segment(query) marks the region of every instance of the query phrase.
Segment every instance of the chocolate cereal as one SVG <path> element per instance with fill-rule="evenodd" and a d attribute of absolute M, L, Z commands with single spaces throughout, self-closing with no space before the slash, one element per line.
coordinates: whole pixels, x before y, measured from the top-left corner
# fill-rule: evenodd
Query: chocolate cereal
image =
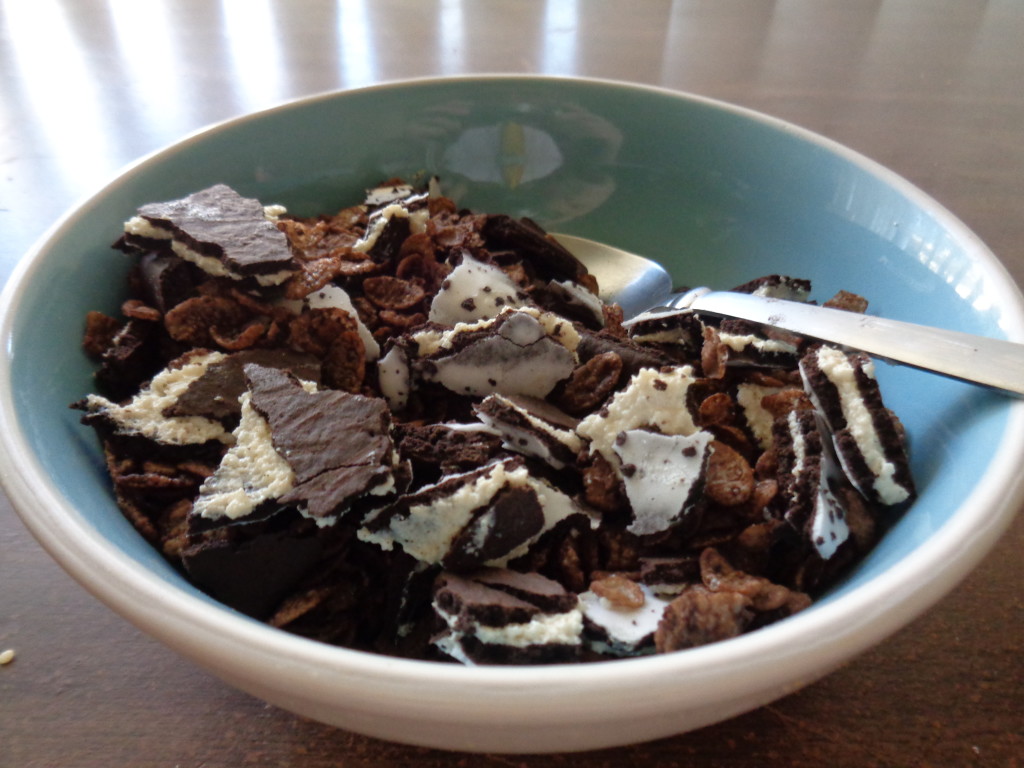
<path fill-rule="evenodd" d="M 577 663 L 683 650 L 749 633 L 804 609 L 868 552 L 915 493 L 903 427 L 884 403 L 870 358 L 758 326 L 676 310 L 624 328 L 621 309 L 598 298 L 598 283 L 581 262 L 530 219 L 461 210 L 431 182 L 421 187 L 390 178 L 340 210 L 304 218 L 219 184 L 172 202 L 143 202 L 115 245 L 134 264 L 117 316 L 92 311 L 84 320 L 83 351 L 96 361 L 95 391 L 74 404 L 101 444 L 114 499 L 128 521 L 195 585 L 229 606 L 289 632 L 360 650 L 466 665 Z M 771 275 L 747 281 L 734 290 L 808 302 L 812 285 L 799 277 Z M 866 299 L 841 291 L 828 304 L 863 313 Z"/>

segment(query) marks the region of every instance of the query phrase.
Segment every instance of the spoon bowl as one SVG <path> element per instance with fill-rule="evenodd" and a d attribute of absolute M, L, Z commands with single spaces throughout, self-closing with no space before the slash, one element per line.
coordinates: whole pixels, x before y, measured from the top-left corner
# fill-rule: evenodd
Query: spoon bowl
<path fill-rule="evenodd" d="M 671 275 L 658 263 L 645 257 L 590 239 L 572 235 L 556 234 L 552 236 L 586 265 L 588 269 L 597 279 L 600 291 L 599 296 L 604 302 L 620 304 L 626 318 L 633 318 L 672 296 L 674 285 Z"/>

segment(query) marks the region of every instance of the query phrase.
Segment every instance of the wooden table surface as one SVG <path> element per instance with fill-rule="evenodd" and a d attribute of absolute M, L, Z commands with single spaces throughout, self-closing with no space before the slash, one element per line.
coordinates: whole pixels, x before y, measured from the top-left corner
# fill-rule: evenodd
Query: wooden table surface
<path fill-rule="evenodd" d="M 0 0 L 0 278 L 63 211 L 107 180 L 124 164 L 206 124 L 310 93 L 414 76 L 483 72 L 529 72 L 582 75 L 650 83 L 731 101 L 798 123 L 863 152 L 909 179 L 950 208 L 992 248 L 1020 283 L 1024 278 L 1024 3 L 1016 0 L 562 0 L 537 1 L 401 0 Z M 957 590 L 909 627 L 820 682 L 762 709 L 712 727 L 661 741 L 582 755 L 489 756 L 448 753 L 384 743 L 301 719 L 233 690 L 135 630 L 73 583 L 30 537 L 4 498 L 0 499 L 0 650 L 13 649 L 16 658 L 0 668 L 0 766 L 7 768 L 310 766 L 656 766 L 1016 766 L 1024 764 L 1024 516 L 1019 517 L 997 549 Z"/>

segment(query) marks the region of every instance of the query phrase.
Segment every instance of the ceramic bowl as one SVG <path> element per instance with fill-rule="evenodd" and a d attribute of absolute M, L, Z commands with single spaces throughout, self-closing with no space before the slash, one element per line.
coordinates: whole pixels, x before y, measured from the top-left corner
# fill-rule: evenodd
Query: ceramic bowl
<path fill-rule="evenodd" d="M 726 287 L 772 271 L 810 278 L 819 299 L 841 288 L 867 295 L 875 314 L 986 335 L 1024 341 L 1024 302 L 1002 265 L 964 225 L 913 185 L 847 148 L 770 117 L 708 99 L 631 84 L 573 79 L 497 76 L 412 81 L 315 96 L 216 125 L 137 162 L 64 218 L 24 258 L 2 295 L 0 418 L 3 484 L 27 526 L 68 572 L 118 613 L 190 660 L 256 697 L 309 717 L 384 739 L 461 750 L 544 752 L 605 747 L 670 735 L 737 715 L 808 684 L 906 624 L 949 591 L 989 550 L 1023 500 L 1019 468 L 1024 461 L 1024 402 L 913 370 L 879 364 L 878 376 L 889 403 L 907 426 L 920 496 L 866 560 L 808 611 L 745 636 L 693 650 L 602 664 L 529 668 L 479 668 L 395 659 L 323 645 L 270 628 L 218 604 L 189 584 L 125 523 L 114 503 L 95 438 L 67 405 L 92 390 L 92 367 L 79 348 L 87 310 L 116 311 L 128 260 L 110 248 L 124 221 L 142 203 L 179 197 L 218 182 L 302 214 L 337 209 L 383 178 L 436 172 L 460 206 L 532 217 L 549 229 L 593 238 L 661 260 L 681 283 Z"/>

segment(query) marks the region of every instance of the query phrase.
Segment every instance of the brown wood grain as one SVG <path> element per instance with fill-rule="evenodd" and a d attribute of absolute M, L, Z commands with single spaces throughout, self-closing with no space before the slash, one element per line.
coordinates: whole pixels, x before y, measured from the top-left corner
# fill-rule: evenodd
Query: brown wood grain
<path fill-rule="evenodd" d="M 248 16 L 236 17 L 224 2 L 151 0 L 144 15 L 102 0 L 54 0 L 48 3 L 0 2 L 0 261 L 3 275 L 64 208 L 105 181 L 121 164 L 210 122 L 307 93 L 395 78 L 454 72 L 515 71 L 550 72 L 634 80 L 729 100 L 799 123 L 859 150 L 897 171 L 949 207 L 996 252 L 1019 283 L 1024 280 L 1024 5 L 1014 0 L 706 0 L 637 2 L 374 2 L 244 3 Z M 696 732 L 645 744 L 580 755 L 514 756 L 465 755 L 389 744 L 298 718 L 230 688 L 135 630 L 72 582 L 25 531 L 5 500 L 0 500 L 0 648 L 17 652 L 13 662 L 0 667 L 0 768 L 312 766 L 383 767 L 726 766 L 730 768 L 1020 766 L 1024 761 L 1024 517 L 1019 516 L 997 548 L 953 593 L 902 631 L 831 675 L 769 706 Z M 249 18 L 271 24 L 263 55 L 268 71 L 247 69 L 236 38 L 265 33 Z M 62 81 L 83 92 L 64 94 L 75 120 L 67 125 L 37 92 Z M 345 57 L 361 43 L 363 57 Z M 129 44 L 148 35 L 151 45 Z"/>

